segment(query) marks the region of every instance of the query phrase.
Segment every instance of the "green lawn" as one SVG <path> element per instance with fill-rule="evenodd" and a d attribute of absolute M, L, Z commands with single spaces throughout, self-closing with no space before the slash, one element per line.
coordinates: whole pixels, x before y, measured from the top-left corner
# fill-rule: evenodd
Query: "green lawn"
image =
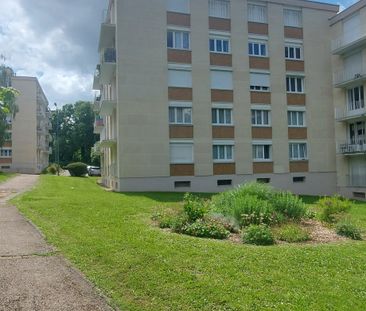
<path fill-rule="evenodd" d="M 171 206 L 183 199 L 181 194 L 165 193 L 125 194 L 109 193 L 95 185 L 95 179 L 46 176 L 41 176 L 41 183 L 36 189 L 20 198 L 14 200 L 22 212 L 40 227 L 50 243 L 54 245 L 123 310 L 286 310 L 353 310 L 365 310 L 366 300 L 366 242 L 349 242 L 342 244 L 257 247 L 212 240 L 208 240 L 168 233 L 150 225 L 150 217 L 157 206 Z M 366 204 L 358 204 L 352 211 L 353 217 L 362 219 L 359 223 L 366 229 Z"/>
<path fill-rule="evenodd" d="M 0 172 L 0 183 L 4 182 L 10 178 L 15 176 L 17 174 L 9 173 Z"/>

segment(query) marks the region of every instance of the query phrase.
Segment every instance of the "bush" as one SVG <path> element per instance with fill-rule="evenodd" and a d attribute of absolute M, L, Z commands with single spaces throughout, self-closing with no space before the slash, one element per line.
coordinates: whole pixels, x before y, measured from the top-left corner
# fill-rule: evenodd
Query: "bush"
<path fill-rule="evenodd" d="M 273 245 L 275 242 L 271 229 L 264 225 L 250 225 L 245 231 L 242 238 L 243 238 L 243 242 L 247 244 L 262 245 Z"/>
<path fill-rule="evenodd" d="M 294 220 L 301 220 L 307 214 L 307 210 L 306 206 L 301 199 L 297 196 L 289 192 L 279 192 L 274 194 L 271 200 L 274 210 L 282 214 L 288 218 Z"/>
<path fill-rule="evenodd" d="M 190 222 L 194 222 L 198 219 L 202 219 L 208 211 L 207 205 L 203 199 L 197 197 L 187 193 L 184 197 L 184 211 L 186 214 Z"/>
<path fill-rule="evenodd" d="M 60 170 L 60 166 L 59 165 L 54 163 L 55 164 L 51 164 L 47 167 L 46 171 L 47 173 L 52 175 L 56 175 L 59 170 Z"/>
<path fill-rule="evenodd" d="M 184 229 L 187 224 L 189 224 L 189 222 L 188 218 L 185 214 L 181 214 L 172 219 L 171 226 L 172 231 L 176 233 L 184 233 Z"/>
<path fill-rule="evenodd" d="M 83 163 L 79 162 L 74 162 L 76 163 L 71 163 L 66 166 L 65 169 L 69 171 L 70 175 L 76 177 L 81 177 L 86 175 L 87 173 L 87 165 Z"/>
<path fill-rule="evenodd" d="M 255 196 L 259 199 L 264 200 L 269 200 L 273 197 L 274 191 L 272 187 L 268 185 L 261 183 L 254 182 L 250 182 L 243 185 L 242 185 L 235 190 L 236 192 L 236 196 L 243 196 L 248 195 Z"/>
<path fill-rule="evenodd" d="M 278 240 L 285 241 L 291 243 L 302 242 L 310 240 L 310 236 L 307 230 L 297 225 L 293 224 L 287 224 L 275 230 L 275 235 Z"/>
<path fill-rule="evenodd" d="M 339 235 L 344 236 L 350 238 L 354 240 L 362 240 L 361 230 L 354 225 L 348 222 L 341 222 L 336 225 L 336 233 Z"/>
<path fill-rule="evenodd" d="M 211 214 L 207 216 L 206 215 L 205 219 L 212 220 L 221 223 L 224 227 L 227 230 L 232 233 L 238 233 L 240 228 L 239 229 L 239 225 L 235 218 L 234 218 L 230 216 L 225 216 L 221 214 Z"/>
<path fill-rule="evenodd" d="M 195 223 L 187 224 L 183 227 L 182 233 L 193 236 L 198 237 L 218 239 L 225 239 L 229 236 L 230 232 L 227 230 L 225 228 L 222 224 L 216 221 L 212 220 L 207 220 L 199 219 L 194 222 Z"/>
<path fill-rule="evenodd" d="M 325 197 L 321 199 L 317 203 L 320 209 L 320 220 L 330 223 L 337 223 L 352 206 L 352 202 L 348 200 L 339 196 L 334 196 L 332 197 Z"/>
<path fill-rule="evenodd" d="M 174 222 L 177 215 L 171 212 L 157 212 L 152 216 L 152 220 L 157 222 L 160 228 L 164 229 L 165 228 L 171 228 Z"/>

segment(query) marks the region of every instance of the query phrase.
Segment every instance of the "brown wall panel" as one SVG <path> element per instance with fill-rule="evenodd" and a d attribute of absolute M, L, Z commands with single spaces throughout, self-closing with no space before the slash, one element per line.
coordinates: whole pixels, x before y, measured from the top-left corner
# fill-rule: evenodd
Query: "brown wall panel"
<path fill-rule="evenodd" d="M 180 50 L 168 49 L 168 62 L 176 63 L 180 63 L 191 64 L 192 60 L 192 56 L 191 51 Z"/>
<path fill-rule="evenodd" d="M 210 65 L 221 66 L 231 67 L 232 65 L 232 55 L 230 54 L 212 53 L 210 53 Z"/>
<path fill-rule="evenodd" d="M 304 72 L 304 61 L 296 60 L 286 60 L 286 70 L 289 71 L 297 71 Z"/>
<path fill-rule="evenodd" d="M 169 130 L 170 134 L 170 138 L 193 138 L 193 126 L 179 125 L 170 125 Z"/>
<path fill-rule="evenodd" d="M 287 104 L 290 105 L 298 105 L 302 106 L 306 104 L 306 95 L 304 94 L 298 94 L 288 93 L 287 96 Z"/>
<path fill-rule="evenodd" d="M 252 127 L 252 138 L 255 139 L 272 139 L 272 127 Z"/>
<path fill-rule="evenodd" d="M 170 175 L 173 176 L 194 176 L 194 164 L 171 164 L 170 167 Z"/>
<path fill-rule="evenodd" d="M 251 96 L 251 103 L 254 104 L 271 104 L 271 93 L 269 92 L 258 92 L 252 91 L 250 92 Z"/>
<path fill-rule="evenodd" d="M 211 90 L 211 101 L 214 102 L 233 102 L 233 91 L 229 90 L 213 90 L 215 89 Z"/>
<path fill-rule="evenodd" d="M 213 168 L 214 175 L 232 175 L 236 173 L 235 163 L 214 163 Z"/>
<path fill-rule="evenodd" d="M 181 26 L 190 27 L 191 23 L 190 20 L 190 16 L 191 15 L 187 14 L 172 12 L 167 12 L 167 24 L 170 25 L 176 25 Z"/>
<path fill-rule="evenodd" d="M 7 147 L 12 147 L 12 141 L 8 141 L 4 142 L 3 148 L 4 146 L 4 148 Z"/>
<path fill-rule="evenodd" d="M 0 164 L 11 164 L 12 162 L 12 158 L 0 158 Z"/>
<path fill-rule="evenodd" d="M 269 58 L 263 57 L 258 57 L 250 56 L 249 59 L 249 65 L 251 69 L 258 69 L 269 70 L 270 68 L 270 63 Z"/>
<path fill-rule="evenodd" d="M 298 172 L 308 172 L 309 170 L 309 166 L 308 161 L 291 161 L 290 164 L 290 171 L 291 173 Z"/>
<path fill-rule="evenodd" d="M 192 101 L 193 98 L 192 93 L 192 88 L 185 88 L 169 87 L 168 90 L 168 94 L 169 100 L 183 100 Z"/>
<path fill-rule="evenodd" d="M 252 22 L 248 22 L 248 33 L 256 34 L 267 35 L 268 35 L 268 24 Z"/>
<path fill-rule="evenodd" d="M 212 137 L 216 139 L 224 139 L 228 138 L 228 139 L 236 137 L 235 136 L 235 130 L 234 126 L 213 126 L 212 129 Z"/>
<path fill-rule="evenodd" d="M 230 31 L 231 31 L 231 21 L 230 19 L 226 19 L 213 17 L 209 17 L 209 29 L 215 30 Z"/>
<path fill-rule="evenodd" d="M 303 39 L 303 30 L 302 28 L 292 27 L 285 26 L 284 28 L 284 32 L 285 38 L 292 38 L 299 39 Z"/>
<path fill-rule="evenodd" d="M 294 128 L 290 127 L 289 129 L 288 127 L 288 135 L 289 139 L 307 139 L 307 128 Z"/>
<path fill-rule="evenodd" d="M 262 174 L 273 173 L 273 162 L 254 162 L 253 165 L 253 174 Z"/>

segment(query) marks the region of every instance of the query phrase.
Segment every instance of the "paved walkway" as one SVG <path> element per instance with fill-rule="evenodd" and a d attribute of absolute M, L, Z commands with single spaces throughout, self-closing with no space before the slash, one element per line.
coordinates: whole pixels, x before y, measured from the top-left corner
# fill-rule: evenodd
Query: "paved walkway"
<path fill-rule="evenodd" d="M 9 205 L 7 201 L 13 197 L 32 188 L 38 180 L 38 176 L 30 175 L 20 175 L 0 185 L 0 311 L 101 311 L 112 310 L 98 293 L 96 289 L 76 270 L 72 267 L 47 244 L 38 230 L 23 217 L 14 206 Z"/>

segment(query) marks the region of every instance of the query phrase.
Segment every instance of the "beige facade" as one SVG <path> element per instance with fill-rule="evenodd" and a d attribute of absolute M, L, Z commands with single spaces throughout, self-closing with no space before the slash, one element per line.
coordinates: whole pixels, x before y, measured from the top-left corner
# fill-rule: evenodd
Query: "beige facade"
<path fill-rule="evenodd" d="M 7 141 L 1 150 L 0 163 L 0 167 L 2 171 L 38 174 L 48 165 L 49 151 L 50 151 L 49 144 L 50 137 L 49 132 L 50 125 L 49 121 L 48 102 L 37 79 L 32 77 L 13 76 L 11 86 L 18 90 L 20 93 L 16 100 L 19 110 L 14 119 L 9 117 L 10 128 Z"/>
<path fill-rule="evenodd" d="M 96 99 L 95 108 L 103 118 L 94 129 L 101 134 L 102 168 L 103 183 L 118 191 L 222 191 L 250 180 L 269 182 L 275 187 L 305 194 L 333 194 L 336 190 L 336 167 L 332 73 L 329 19 L 337 13 L 338 6 L 307 1 L 276 0 L 272 1 L 221 0 L 111 0 L 106 20 L 102 25 L 99 46 L 100 60 L 94 80 L 94 89 L 101 91 L 101 97 Z"/>
<path fill-rule="evenodd" d="M 338 191 L 342 194 L 350 197 L 365 198 L 366 188 L 366 113 L 364 97 L 364 92 L 366 85 L 366 1 L 363 0 L 350 7 L 331 19 L 332 45 L 334 81 L 335 128 L 337 147 L 337 183 Z"/>

